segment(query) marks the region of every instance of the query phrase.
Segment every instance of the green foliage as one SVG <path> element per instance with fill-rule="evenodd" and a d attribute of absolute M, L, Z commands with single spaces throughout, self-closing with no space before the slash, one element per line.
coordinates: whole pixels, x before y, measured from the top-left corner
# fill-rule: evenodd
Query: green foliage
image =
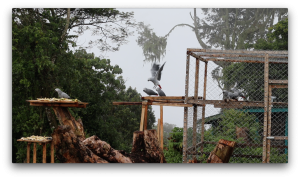
<path fill-rule="evenodd" d="M 168 163 L 182 163 L 182 156 L 183 138 L 183 128 L 175 127 L 174 128 L 170 134 L 170 135 L 169 139 L 168 137 L 167 150 L 164 150 L 164 155 L 167 162 Z"/>

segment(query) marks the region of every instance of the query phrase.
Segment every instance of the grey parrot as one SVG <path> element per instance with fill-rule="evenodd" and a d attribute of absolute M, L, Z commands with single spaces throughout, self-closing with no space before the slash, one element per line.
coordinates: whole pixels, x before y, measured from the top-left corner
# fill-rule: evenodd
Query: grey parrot
<path fill-rule="evenodd" d="M 166 94 L 159 88 L 157 88 L 156 91 L 158 92 L 159 96 L 166 96 Z"/>
<path fill-rule="evenodd" d="M 157 97 L 158 94 L 152 90 L 150 89 L 144 88 L 143 91 L 150 96 L 151 95 L 156 95 Z"/>
<path fill-rule="evenodd" d="M 154 63 L 152 66 L 151 71 L 151 75 L 152 75 L 149 79 L 148 77 L 148 81 L 152 81 L 153 82 L 155 86 L 153 88 L 155 89 L 158 85 L 161 88 L 159 81 L 161 80 L 161 76 L 163 68 L 166 62 L 161 66 L 158 64 Z"/>
<path fill-rule="evenodd" d="M 237 101 L 238 101 L 238 97 L 241 97 L 245 99 L 245 97 L 243 93 L 237 90 L 233 90 L 233 92 L 227 91 L 228 90 L 223 90 L 223 95 L 224 99 L 233 99 Z"/>
<path fill-rule="evenodd" d="M 59 99 L 60 98 L 69 98 L 71 97 L 67 94 L 63 92 L 58 88 L 57 88 L 54 90 L 58 92 Z"/>

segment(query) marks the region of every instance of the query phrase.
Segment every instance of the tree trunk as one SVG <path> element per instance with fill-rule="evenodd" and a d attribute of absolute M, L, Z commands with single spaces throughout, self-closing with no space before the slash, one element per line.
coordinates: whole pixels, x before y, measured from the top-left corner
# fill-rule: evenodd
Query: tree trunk
<path fill-rule="evenodd" d="M 70 113 L 68 109 L 69 108 L 63 107 L 53 107 L 53 109 L 60 123 L 60 125 L 63 125 L 70 126 L 70 129 L 77 135 L 79 140 L 82 141 L 86 138 L 85 137 L 83 125 L 81 119 L 79 119 L 76 121 L 75 119 Z"/>
<path fill-rule="evenodd" d="M 108 163 L 107 161 L 94 154 L 91 150 L 86 147 L 76 134 L 72 131 L 70 126 L 60 126 L 53 132 L 52 136 L 56 152 L 56 156 L 61 162 L 66 163 Z"/>
<path fill-rule="evenodd" d="M 131 159 L 127 157 L 122 154 L 117 150 L 113 149 L 109 144 L 104 141 L 101 141 L 98 137 L 94 135 L 94 136 L 88 138 L 83 141 L 83 144 L 89 148 L 93 153 L 102 158 L 106 160 L 111 163 L 132 163 Z"/>

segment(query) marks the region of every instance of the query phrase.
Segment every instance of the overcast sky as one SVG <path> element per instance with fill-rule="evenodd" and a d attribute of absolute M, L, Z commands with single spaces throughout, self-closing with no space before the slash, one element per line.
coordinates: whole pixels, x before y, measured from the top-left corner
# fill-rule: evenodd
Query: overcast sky
<path fill-rule="evenodd" d="M 160 83 L 164 92 L 168 96 L 185 96 L 185 81 L 186 59 L 186 52 L 187 48 L 201 48 L 197 40 L 193 31 L 189 27 L 185 26 L 186 27 L 178 27 L 172 32 L 167 41 L 166 55 L 165 56 L 160 63 L 166 62 L 162 73 L 162 77 Z M 137 45 L 136 40 L 138 36 L 136 31 L 134 36 L 129 37 L 129 42 L 121 47 L 119 51 L 110 53 L 102 53 L 95 47 L 88 50 L 89 53 L 93 52 L 97 56 L 103 55 L 110 59 L 112 65 L 119 65 L 123 71 L 122 77 L 126 80 L 126 86 L 136 88 L 138 92 L 144 96 L 148 96 L 143 92 L 143 88 L 153 88 L 153 83 L 146 80 L 150 77 L 151 62 L 143 62 L 144 58 L 141 47 Z M 193 22 L 189 14 L 194 12 L 192 8 L 186 9 L 171 8 L 167 9 L 160 9 L 156 8 L 150 9 L 145 9 L 138 8 L 134 9 L 118 9 L 121 11 L 134 12 L 134 17 L 137 22 L 143 22 L 146 24 L 150 24 L 150 26 L 158 36 L 165 36 L 175 25 L 183 23 L 193 25 Z M 183 127 L 183 107 L 164 107 L 164 122 L 175 124 L 179 127 Z M 79 44 L 85 45 L 91 40 L 95 40 L 98 36 L 91 36 L 90 33 L 85 33 L 84 35 L 80 36 L 77 42 Z M 160 116 L 159 106 L 153 106 L 156 118 L 156 121 Z M 197 11 L 197 16 L 203 17 L 199 8 Z M 201 90 L 199 90 L 199 96 L 203 96 Z M 209 81 L 213 80 L 209 77 Z M 202 85 L 198 86 L 202 89 Z M 200 71 L 201 69 L 201 63 L 200 65 Z"/>

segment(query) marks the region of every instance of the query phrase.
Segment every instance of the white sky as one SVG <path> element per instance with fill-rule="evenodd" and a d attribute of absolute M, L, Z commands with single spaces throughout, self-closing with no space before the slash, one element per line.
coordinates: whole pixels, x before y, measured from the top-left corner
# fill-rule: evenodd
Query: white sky
<path fill-rule="evenodd" d="M 186 52 L 187 48 L 201 48 L 193 32 L 190 27 L 185 26 L 183 27 L 178 27 L 169 35 L 167 42 L 166 54 L 160 63 L 166 62 L 162 73 L 162 77 L 160 82 L 162 89 L 166 94 L 168 96 L 185 96 L 185 84 L 186 58 Z M 139 35 L 135 31 L 135 35 L 129 37 L 129 43 L 121 46 L 120 51 L 103 54 L 95 47 L 88 50 L 89 53 L 93 52 L 97 56 L 104 55 L 111 60 L 111 65 L 119 65 L 123 71 L 122 75 L 126 82 L 126 86 L 136 88 L 138 92 L 144 96 L 148 96 L 142 91 L 144 87 L 152 89 L 154 85 L 152 82 L 148 82 L 147 80 L 150 76 L 151 62 L 143 62 L 144 56 L 142 52 L 142 48 L 138 46 L 136 40 Z M 162 9 L 155 8 L 153 9 L 144 9 L 137 8 L 133 9 L 118 9 L 121 11 L 134 12 L 134 17 L 137 22 L 143 22 L 146 24 L 150 24 L 150 28 L 154 29 L 157 36 L 165 36 L 175 25 L 183 23 L 193 25 L 193 22 L 190 16 L 190 11 L 193 15 L 193 8 L 183 9 L 174 8 Z M 179 127 L 183 127 L 183 107 L 164 107 L 164 122 L 175 124 Z M 78 38 L 77 44 L 82 44 L 87 43 L 91 40 L 98 38 L 87 33 Z M 156 118 L 156 121 L 160 116 L 159 106 L 153 106 Z M 201 17 L 201 10 L 197 9 L 197 15 Z"/>

